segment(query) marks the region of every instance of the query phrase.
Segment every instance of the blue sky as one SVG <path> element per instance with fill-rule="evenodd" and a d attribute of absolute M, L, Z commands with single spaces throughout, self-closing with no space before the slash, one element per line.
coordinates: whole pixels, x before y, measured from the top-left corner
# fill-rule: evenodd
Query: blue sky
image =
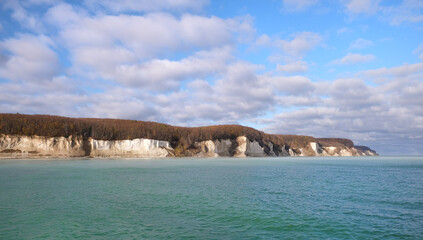
<path fill-rule="evenodd" d="M 77 117 L 121 118 L 154 121 L 183 126 L 193 126 L 234 123 L 254 127 L 270 133 L 311 135 L 317 137 L 343 137 L 352 139 L 356 144 L 370 146 L 382 154 L 423 154 L 423 1 L 415 0 L 394 1 L 372 0 L 283 0 L 255 1 L 159 0 L 155 1 L 137 0 L 112 1 L 6 0 L 0 3 L 0 113 L 50 114 Z"/>

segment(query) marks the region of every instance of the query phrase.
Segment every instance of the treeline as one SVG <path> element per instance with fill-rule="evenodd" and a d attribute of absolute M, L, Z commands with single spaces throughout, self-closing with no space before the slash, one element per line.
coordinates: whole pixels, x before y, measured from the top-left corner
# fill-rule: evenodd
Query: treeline
<path fill-rule="evenodd" d="M 328 146 L 341 147 L 345 146 L 350 148 L 354 147 L 354 143 L 350 139 L 338 138 L 319 138 L 317 139 L 320 144 L 325 147 Z"/>
<path fill-rule="evenodd" d="M 330 144 L 334 144 L 348 146 L 352 145 L 352 141 L 347 139 L 333 139 L 335 138 L 317 139 L 309 136 L 289 135 L 273 135 L 262 132 L 252 128 L 238 125 L 222 125 L 190 128 L 184 127 L 177 127 L 161 123 L 131 120 L 109 119 L 79 118 L 71 118 L 58 116 L 42 115 L 6 114 L 0 114 L 0 133 L 14 135 L 25 135 L 30 136 L 34 135 L 52 137 L 59 137 L 80 136 L 84 138 L 92 138 L 100 140 L 122 140 L 140 138 L 145 138 L 169 141 L 174 148 L 179 148 L 188 149 L 194 145 L 194 143 L 207 140 L 226 139 L 234 140 L 239 136 L 245 136 L 249 139 L 258 141 L 262 146 L 266 143 L 270 142 L 279 147 L 284 145 L 298 148 L 307 146 L 309 142 L 318 141 L 323 145 Z"/>

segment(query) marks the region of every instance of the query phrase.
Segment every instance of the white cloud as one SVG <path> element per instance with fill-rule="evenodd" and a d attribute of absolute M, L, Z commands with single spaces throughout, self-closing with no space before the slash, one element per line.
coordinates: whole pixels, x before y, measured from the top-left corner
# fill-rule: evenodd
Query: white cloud
<path fill-rule="evenodd" d="M 412 52 L 415 54 L 422 52 L 423 52 L 423 43 L 422 43 Z"/>
<path fill-rule="evenodd" d="M 284 95 L 280 96 L 276 96 L 275 98 L 277 102 L 278 106 L 288 108 L 297 106 L 308 107 L 314 106 L 319 104 L 321 103 L 321 99 L 319 97 L 307 95 L 298 96 L 294 95 Z"/>
<path fill-rule="evenodd" d="M 413 54 L 419 54 L 419 58 L 423 61 L 423 43 L 421 43 L 413 52 Z"/>
<path fill-rule="evenodd" d="M 81 114 L 89 116 L 100 117 L 116 118 L 116 117 L 128 119 L 134 119 L 153 120 L 158 121 L 160 115 L 159 108 L 153 104 L 147 95 L 140 94 L 139 95 L 135 89 L 115 87 L 103 93 L 94 94 L 90 95 L 88 101 L 91 104 L 81 107 Z"/>
<path fill-rule="evenodd" d="M 55 4 L 61 1 L 59 0 L 21 0 L 21 3 L 22 1 L 24 5 L 50 5 Z"/>
<path fill-rule="evenodd" d="M 175 10 L 179 11 L 184 10 L 199 10 L 209 2 L 206 0 L 157 0 L 153 1 L 147 0 L 123 0 L 119 1 L 109 0 L 98 1 L 94 0 L 85 0 L 87 6 L 93 8 L 102 7 L 107 9 L 113 12 L 147 12 L 169 10 Z"/>
<path fill-rule="evenodd" d="M 354 16 L 361 14 L 365 14 L 372 15 L 378 13 L 379 18 L 388 22 L 392 25 L 399 25 L 406 22 L 410 23 L 414 23 L 423 22 L 423 13 L 422 15 L 423 6 L 422 1 L 418 0 L 404 0 L 400 2 L 393 2 L 389 5 L 385 4 L 380 4 L 381 0 L 350 0 L 345 2 L 346 12 L 351 15 Z"/>
<path fill-rule="evenodd" d="M 122 47 L 115 46 L 105 47 L 96 47 L 82 47 L 74 49 L 74 64 L 78 66 L 88 66 L 93 68 L 103 74 L 113 70 L 115 68 L 120 65 L 129 64 L 137 61 L 137 57 L 135 53 Z"/>
<path fill-rule="evenodd" d="M 368 14 L 372 14 L 376 13 L 379 9 L 379 4 L 380 0 L 351 0 L 347 2 L 346 7 L 347 12 L 354 14 L 362 14 L 360 13 Z"/>
<path fill-rule="evenodd" d="M 84 12 L 67 5 L 58 5 L 49 10 L 46 17 L 50 22 L 58 24 L 60 38 L 69 50 L 72 57 L 72 72 L 88 77 L 95 76 L 104 78 L 120 84 L 152 90 L 160 90 L 165 91 L 179 88 L 180 82 L 218 72 L 232 57 L 232 47 L 235 42 L 239 42 L 239 38 L 246 38 L 255 32 L 250 17 L 239 17 L 231 19 L 223 19 L 216 17 L 205 17 L 187 14 L 178 17 L 165 13 L 146 14 L 141 16 L 127 15 L 109 16 L 111 15 L 87 16 Z M 187 56 L 175 60 L 175 55 Z M 203 49 L 201 52 L 196 49 Z"/>
<path fill-rule="evenodd" d="M 423 5 L 422 1 L 418 0 L 405 0 L 398 6 L 388 6 L 384 7 L 381 11 L 383 15 L 383 18 L 390 22 L 393 25 L 399 25 L 405 22 L 415 23 L 423 21 Z"/>
<path fill-rule="evenodd" d="M 331 64 L 340 65 L 347 65 L 352 64 L 363 63 L 371 61 L 377 58 L 375 56 L 370 54 L 365 55 L 349 53 L 347 55 L 340 59 L 335 60 L 331 62 Z"/>
<path fill-rule="evenodd" d="M 21 35 L 17 38 L 11 38 L 0 42 L 0 48 L 2 51 L 6 51 L 7 54 L 2 57 L 3 61 L 0 61 L 0 77 L 15 81 L 30 81 L 34 82 L 49 81 L 52 77 L 56 75 L 59 69 L 59 62 L 57 54 L 50 48 L 53 44 L 50 38 L 43 35 L 38 36 L 28 35 Z"/>
<path fill-rule="evenodd" d="M 216 49 L 209 51 L 201 51 L 192 56 L 176 61 L 171 61 L 166 59 L 162 60 L 157 59 L 146 62 L 140 64 L 124 65 L 117 66 L 109 76 L 127 85 L 143 88 L 148 88 L 161 91 L 179 87 L 180 81 L 195 78 L 206 77 L 224 70 L 228 60 L 232 58 L 230 48 L 226 47 L 221 49 Z M 106 77 L 108 77 L 106 72 Z"/>
<path fill-rule="evenodd" d="M 362 108 L 370 108 L 371 106 L 381 104 L 381 97 L 377 95 L 377 91 L 368 86 L 364 81 L 360 79 L 338 79 L 331 83 L 329 90 L 332 97 L 331 101 L 333 106 L 337 106 L 338 108 L 343 110 L 347 109 L 352 110 L 356 110 Z"/>
<path fill-rule="evenodd" d="M 304 10 L 318 3 L 318 0 L 283 0 L 283 2 L 284 10 L 291 11 L 299 11 Z"/>
<path fill-rule="evenodd" d="M 286 94 L 299 95 L 306 94 L 314 90 L 314 85 L 311 81 L 311 80 L 306 77 L 302 76 L 288 76 L 290 77 L 282 76 L 264 76 L 266 77 L 262 77 L 264 83 L 265 83 L 270 86 L 278 92 Z"/>
<path fill-rule="evenodd" d="M 338 29 L 337 33 L 339 34 L 343 34 L 353 32 L 353 30 L 347 27 L 343 27 L 339 29 Z"/>
<path fill-rule="evenodd" d="M 154 59 L 147 61 L 137 62 L 137 58 L 133 53 L 121 48 L 110 49 L 106 48 L 98 49 L 93 48 L 79 49 L 76 54 L 75 64 L 82 67 L 87 65 L 94 71 L 94 75 L 128 86 L 157 91 L 165 91 L 178 89 L 182 81 L 186 81 L 190 79 L 211 76 L 224 70 L 229 60 L 233 59 L 232 54 L 232 48 L 228 46 L 220 48 L 212 49 L 208 51 L 200 51 L 192 55 L 179 60 L 159 59 Z M 84 68 L 79 71 L 88 71 Z"/>
<path fill-rule="evenodd" d="M 374 78 L 384 78 L 401 77 L 413 75 L 417 73 L 419 73 L 423 71 L 423 64 L 421 61 L 420 63 L 410 64 L 403 64 L 403 65 L 390 68 L 385 67 L 377 69 L 365 71 L 364 74 L 370 76 Z"/>
<path fill-rule="evenodd" d="M 247 26 L 249 20 L 239 19 L 223 19 L 215 17 L 204 17 L 186 14 L 183 15 L 179 18 L 163 13 L 156 13 L 142 16 L 132 16 L 126 15 L 94 17 L 81 17 L 79 21 L 72 24 L 66 25 L 60 34 L 63 40 L 71 50 L 84 47 L 109 48 L 112 46 L 123 47 L 135 53 L 138 58 L 141 59 L 156 57 L 177 51 L 187 51 L 198 48 L 212 48 L 232 43 L 234 41 L 237 34 L 243 34 L 247 31 L 252 31 Z"/>
<path fill-rule="evenodd" d="M 260 66 L 238 61 L 230 64 L 222 71 L 221 76 L 212 83 L 199 79 L 189 83 L 186 90 L 182 90 L 168 95 L 164 95 L 152 96 L 152 101 L 156 104 L 160 105 L 160 113 L 164 116 L 170 116 L 165 121 L 177 124 L 181 124 L 185 125 L 189 124 L 220 123 L 235 123 L 242 119 L 247 119 L 262 114 L 272 107 L 274 102 L 273 87 L 256 75 L 256 71 L 262 67 Z"/>
<path fill-rule="evenodd" d="M 286 53 L 292 56 L 296 57 L 300 57 L 320 44 L 323 40 L 322 36 L 320 34 L 311 32 L 302 32 L 294 35 L 294 39 L 290 40 L 292 41 L 284 40 L 280 39 L 275 41 L 276 46 L 283 50 Z"/>
<path fill-rule="evenodd" d="M 270 37 L 268 35 L 264 34 L 263 34 L 256 40 L 255 45 L 262 46 L 270 45 L 272 41 Z"/>
<path fill-rule="evenodd" d="M 11 9 L 12 11 L 12 17 L 15 21 L 19 22 L 22 27 L 33 31 L 39 33 L 44 31 L 44 27 L 42 23 L 39 19 L 39 16 L 36 16 L 27 11 L 22 5 L 23 2 L 19 1 L 9 0 L 7 0 L 2 3 L 5 8 L 7 9 Z"/>
<path fill-rule="evenodd" d="M 268 57 L 268 61 L 278 63 L 276 69 L 281 72 L 289 73 L 293 73 L 306 72 L 308 68 L 308 64 L 303 59 L 307 52 L 311 51 L 322 43 L 323 38 L 320 34 L 311 32 L 299 32 L 292 35 L 292 40 L 286 40 L 274 37 L 270 37 L 265 34 L 260 35 L 253 44 L 252 49 L 259 47 L 267 47 L 273 49 L 272 54 Z M 280 62 L 284 62 L 286 64 L 280 64 Z"/>
<path fill-rule="evenodd" d="M 294 61 L 296 62 L 291 62 L 284 65 L 277 64 L 277 70 L 282 72 L 291 73 L 298 73 L 305 72 L 308 70 L 308 66 L 306 62 L 304 61 Z"/>
<path fill-rule="evenodd" d="M 372 45 L 373 45 L 373 43 L 372 41 L 361 38 L 359 38 L 355 40 L 350 44 L 349 49 L 363 49 Z"/>
<path fill-rule="evenodd" d="M 64 3 L 60 3 L 48 9 L 48 10 L 45 15 L 45 19 L 50 23 L 54 25 L 62 25 L 71 23 L 75 23 L 79 21 L 83 18 L 87 17 L 87 14 L 84 13 L 83 10 L 76 12 L 76 10 L 72 5 Z"/>

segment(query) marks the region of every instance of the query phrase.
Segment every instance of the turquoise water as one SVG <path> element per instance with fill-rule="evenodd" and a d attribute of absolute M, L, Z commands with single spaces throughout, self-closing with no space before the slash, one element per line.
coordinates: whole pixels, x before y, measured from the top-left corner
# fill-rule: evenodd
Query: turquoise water
<path fill-rule="evenodd" d="M 197 159 L 141 159 L 115 160 L 111 159 L 77 160 L 0 160 L 0 239 L 307 239 L 423 239 L 423 157 L 362 157 L 358 158 L 301 158 Z"/>

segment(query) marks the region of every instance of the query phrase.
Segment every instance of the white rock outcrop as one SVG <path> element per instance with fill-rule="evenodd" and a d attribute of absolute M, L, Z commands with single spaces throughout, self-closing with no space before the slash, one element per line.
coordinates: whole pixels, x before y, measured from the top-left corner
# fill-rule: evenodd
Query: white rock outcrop
<path fill-rule="evenodd" d="M 109 157 L 113 156 L 126 157 L 164 157 L 168 156 L 168 151 L 171 147 L 169 142 L 149 139 L 143 139 L 121 140 L 110 141 L 102 140 L 89 139 L 91 148 L 90 156 L 95 157 L 101 156 L 102 157 Z"/>
<path fill-rule="evenodd" d="M 320 144 L 315 142 L 311 142 L 310 144 L 310 148 L 314 151 L 314 155 L 317 156 L 374 156 L 374 153 L 370 154 L 366 152 L 367 153 L 362 154 L 356 149 L 353 146 L 352 148 L 346 147 L 336 147 L 332 146 L 326 147 L 322 147 Z"/>
<path fill-rule="evenodd" d="M 371 150 L 360 152 L 356 148 L 341 147 L 336 147 L 332 146 L 328 147 L 324 147 L 316 142 L 310 142 L 308 147 L 296 149 L 290 148 L 286 151 L 285 146 L 277 153 L 274 152 L 272 142 L 267 143 L 268 152 L 267 153 L 261 145 L 256 141 L 252 141 L 244 136 L 240 136 L 234 142 L 228 139 L 224 140 L 214 140 L 216 141 L 209 140 L 196 143 L 195 146 L 201 151 L 195 156 L 200 157 L 219 157 L 226 156 L 241 157 L 254 157 L 277 156 L 372 156 L 376 155 L 375 153 L 370 151 Z M 236 144 L 236 148 L 231 148 L 232 144 Z M 234 149 L 231 154 L 231 149 Z"/>
<path fill-rule="evenodd" d="M 164 141 L 149 139 L 115 140 L 98 140 L 90 138 L 84 139 L 81 137 L 52 137 L 8 135 L 0 134 L 0 157 L 93 157 L 165 157 L 174 156 L 174 150 L 168 141 Z M 276 149 L 271 142 L 261 144 L 254 140 L 252 141 L 245 136 L 239 136 L 236 140 L 224 139 L 202 141 L 194 144 L 195 150 L 188 154 L 200 157 L 255 157 L 278 156 L 373 156 L 378 155 L 374 151 L 366 147 L 359 147 L 355 148 L 328 146 L 324 147 L 317 142 L 310 142 L 308 146 L 297 149 L 279 145 Z"/>
<path fill-rule="evenodd" d="M 234 143 L 229 139 L 211 141 L 211 140 L 204 141 L 196 143 L 195 146 L 201 150 L 197 155 L 199 157 L 222 157 L 226 156 L 241 157 L 254 157 L 277 156 L 273 151 L 273 144 L 269 143 L 269 154 L 266 154 L 263 147 L 256 141 L 250 141 L 247 137 L 243 136 L 238 136 Z M 232 148 L 232 145 L 236 143 L 236 148 Z M 232 154 L 230 149 L 234 149 Z"/>
<path fill-rule="evenodd" d="M 0 156 L 7 157 L 82 157 L 86 156 L 95 157 L 167 157 L 172 150 L 169 142 L 156 140 L 146 139 L 118 140 L 112 140 L 108 141 L 91 139 L 91 138 L 84 140 L 80 137 L 53 137 L 31 136 L 0 135 Z"/>
<path fill-rule="evenodd" d="M 31 136 L 0 135 L 0 155 L 9 155 L 13 157 L 45 156 L 70 157 L 75 157 L 84 156 L 85 152 L 83 146 L 83 142 L 82 138 L 74 137 L 53 137 Z"/>

